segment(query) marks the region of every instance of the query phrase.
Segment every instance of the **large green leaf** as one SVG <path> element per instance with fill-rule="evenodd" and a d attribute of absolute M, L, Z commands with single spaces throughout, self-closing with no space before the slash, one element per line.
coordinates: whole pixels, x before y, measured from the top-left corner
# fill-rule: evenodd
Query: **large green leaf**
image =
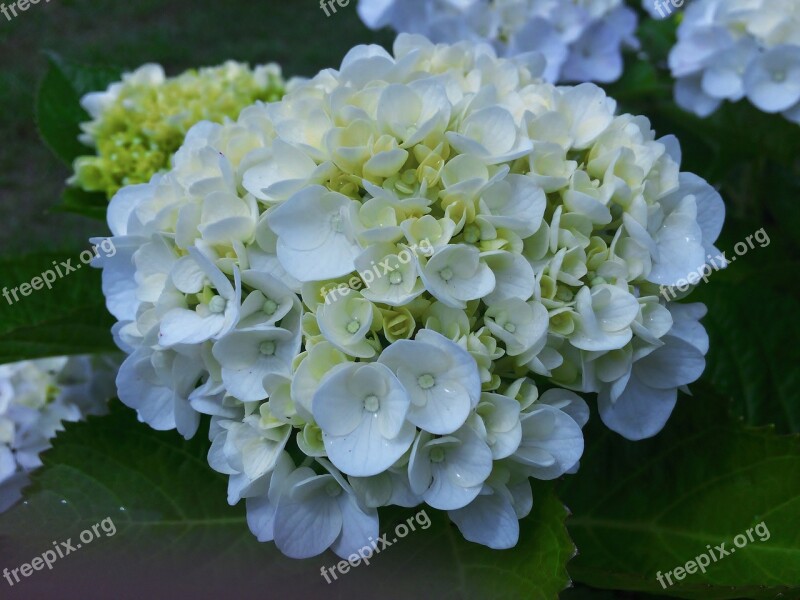
<path fill-rule="evenodd" d="M 710 394 L 700 390 L 695 397 L 681 397 L 678 410 L 664 431 L 655 438 L 642 442 L 628 442 L 594 422 L 587 430 L 587 445 L 579 476 L 566 479 L 558 489 L 574 515 L 566 522 L 580 553 L 568 567 L 574 580 L 596 587 L 668 594 L 684 598 L 752 598 L 799 597 L 800 587 L 800 439 L 796 436 L 780 437 L 770 430 L 750 430 L 739 424 L 728 424 L 725 414 L 716 415 L 713 408 L 725 406 Z M 732 553 L 710 563 L 704 574 L 698 571 L 679 580 L 671 576 L 673 586 L 659 584 L 656 574 L 670 572 L 723 543 Z M 755 540 L 740 548 L 734 546 L 734 538 L 750 529 Z M 763 522 L 770 535 L 760 534 L 752 529 Z"/>
<path fill-rule="evenodd" d="M 173 432 L 156 432 L 135 421 L 132 411 L 116 405 L 109 416 L 69 426 L 44 456 L 45 467 L 36 474 L 26 502 L 0 517 L 0 539 L 8 564 L 17 565 L 47 549 L 53 540 L 78 539 L 81 532 L 110 516 L 118 531 L 113 537 L 104 536 L 69 556 L 69 566 L 57 567 L 25 582 L 25 593 L 34 593 L 39 585 L 69 589 L 82 580 L 101 581 L 110 598 L 137 588 L 141 582 L 155 580 L 176 589 L 197 586 L 207 598 L 213 589 L 226 591 L 238 597 L 346 598 L 361 597 L 367 589 L 380 598 L 554 598 L 568 583 L 565 565 L 575 551 L 564 525 L 567 512 L 556 497 L 553 484 L 535 485 L 534 512 L 523 521 L 520 543 L 516 549 L 496 552 L 464 541 L 457 530 L 438 512 L 428 508 L 432 524 L 424 530 L 425 518 L 418 519 L 416 530 L 375 556 L 369 566 L 361 565 L 327 585 L 319 570 L 340 560 L 331 553 L 301 562 L 282 557 L 272 544 L 259 544 L 248 531 L 243 506 L 227 507 L 225 478 L 211 470 L 206 461 L 208 443 L 201 434 L 187 443 Z M 388 532 L 391 542 L 395 524 L 419 513 L 415 510 L 383 513 L 380 532 Z"/>
<path fill-rule="evenodd" d="M 80 250 L 73 253 L 44 253 L 0 260 L 0 363 L 50 356 L 94 353 L 116 349 L 110 333 L 113 320 L 105 309 L 100 279 L 100 272 L 82 263 Z M 21 285 L 30 286 L 34 278 L 44 279 L 46 271 L 48 279 L 54 280 L 49 289 L 42 281 L 36 283 L 40 290 L 24 287 L 29 296 L 22 295 Z M 74 271 L 70 272 L 61 264 L 68 261 Z M 57 267 L 63 276 L 58 277 Z"/>
<path fill-rule="evenodd" d="M 80 124 L 89 120 L 89 116 L 80 104 L 80 99 L 87 93 L 106 89 L 109 84 L 120 79 L 121 73 L 118 69 L 85 66 L 67 60 L 54 53 L 48 53 L 49 67 L 40 85 L 36 101 L 36 119 L 41 137 L 59 158 L 70 166 L 77 157 L 93 153 L 93 149 L 82 144 L 77 137 L 81 134 Z M 55 209 L 104 220 L 108 201 L 103 193 L 92 193 L 68 187 L 65 191 L 60 205 Z"/>
<path fill-rule="evenodd" d="M 800 347 L 797 342 L 800 337 L 800 302 L 795 296 L 788 295 L 754 279 L 744 283 L 717 282 L 698 292 L 696 298 L 705 302 L 709 310 L 704 322 L 711 340 L 706 378 L 718 391 L 733 399 L 733 409 L 736 415 L 753 425 L 774 425 L 782 432 L 800 432 Z"/>
<path fill-rule="evenodd" d="M 703 302 L 708 306 L 708 315 L 702 320 L 710 336 L 710 347 L 704 380 L 720 395 L 731 398 L 733 413 L 751 425 L 775 425 L 779 433 L 800 432 L 800 346 L 795 342 L 800 336 L 800 303 L 794 283 L 787 274 L 796 272 L 800 263 L 789 242 L 777 226 L 748 223 L 735 219 L 729 219 L 722 237 L 716 245 L 725 251 L 730 264 L 726 269 L 714 273 L 691 294 L 689 300 Z"/>
<path fill-rule="evenodd" d="M 73 159 L 92 151 L 78 140 L 81 123 L 89 120 L 89 116 L 80 104 L 81 97 L 87 93 L 104 90 L 112 82 L 120 79 L 121 74 L 119 70 L 81 65 L 66 60 L 54 53 L 48 53 L 49 67 L 40 85 L 36 102 L 36 118 L 41 136 L 58 157 L 71 166 Z"/>

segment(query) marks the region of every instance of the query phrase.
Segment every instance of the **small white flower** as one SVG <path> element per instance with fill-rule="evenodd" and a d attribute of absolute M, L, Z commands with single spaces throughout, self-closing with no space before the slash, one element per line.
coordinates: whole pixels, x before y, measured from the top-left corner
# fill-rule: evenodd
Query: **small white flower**
<path fill-rule="evenodd" d="M 406 463 L 401 466 L 395 466 L 375 476 L 362 478 L 358 477 L 349 477 L 348 480 L 359 498 L 362 505 L 376 508 L 382 506 L 395 505 L 409 508 L 418 506 L 422 501 L 421 497 L 413 493 L 410 487 Z"/>
<path fill-rule="evenodd" d="M 207 296 L 201 299 L 194 309 L 181 307 L 172 309 L 163 316 L 160 328 L 159 343 L 166 347 L 182 344 L 196 344 L 211 339 L 218 339 L 232 330 L 238 321 L 241 301 L 241 282 L 238 270 L 234 272 L 235 283 L 231 284 L 229 280 L 209 259 L 193 248 L 190 252 L 193 259 L 208 278 L 214 289 Z"/>
<path fill-rule="evenodd" d="M 120 368 L 116 383 L 120 399 L 123 403 L 137 411 L 139 419 L 157 430 L 166 430 L 177 429 L 187 440 L 193 436 L 199 424 L 199 414 L 192 409 L 189 399 L 203 373 L 202 362 L 194 349 L 182 350 L 186 354 L 170 349 L 153 348 L 151 339 L 149 343 L 140 347 L 127 357 Z"/>
<path fill-rule="evenodd" d="M 411 402 L 404 388 L 388 367 L 379 363 L 362 365 L 353 364 L 330 375 L 323 380 L 312 401 L 312 412 L 323 433 L 323 439 L 328 456 L 334 465 L 346 474 L 361 477 L 375 475 L 389 468 L 408 450 L 414 439 L 417 430 L 405 419 Z"/>
<path fill-rule="evenodd" d="M 400 340 L 386 348 L 379 358 L 379 362 L 389 367 L 405 388 L 411 403 L 407 417 L 410 422 L 428 432 L 441 435 L 453 433 L 464 424 L 470 411 L 478 405 L 481 388 L 480 378 L 475 360 L 468 352 L 436 332 L 426 329 L 419 331 L 414 341 Z"/>
<path fill-rule="evenodd" d="M 519 448 L 512 456 L 513 460 L 527 467 L 529 475 L 547 480 L 559 477 L 574 467 L 578 462 L 583 452 L 584 442 L 580 425 L 568 414 L 548 404 L 535 403 L 529 411 L 521 415 L 522 439 Z"/>
<path fill-rule="evenodd" d="M 355 493 L 339 472 L 323 460 L 319 460 L 329 473 L 318 475 L 309 467 L 301 467 L 281 477 L 272 476 L 269 492 L 266 500 L 248 502 L 249 521 L 252 528 L 259 532 L 259 539 L 269 539 L 270 532 L 278 548 L 286 555 L 293 558 L 307 558 L 318 555 L 330 548 L 343 559 L 369 544 L 371 539 L 378 539 L 378 515 L 374 508 L 365 510 L 359 506 Z"/>
<path fill-rule="evenodd" d="M 467 301 L 483 297 L 495 288 L 495 278 L 490 268 L 480 260 L 478 251 L 474 246 L 460 245 L 452 245 L 439 250 L 424 264 L 420 264 L 420 274 L 428 292 L 446 305 L 456 308 L 464 308 Z"/>
<path fill-rule="evenodd" d="M 349 363 L 347 356 L 328 342 L 322 342 L 313 346 L 306 354 L 296 369 L 291 384 L 291 396 L 294 401 L 298 415 L 309 421 L 313 421 L 312 406 L 312 399 L 322 380 L 326 375 L 331 374 L 337 369 L 346 367 Z"/>
<path fill-rule="evenodd" d="M 505 343 L 506 353 L 510 356 L 516 356 L 527 352 L 542 342 L 547 332 L 549 321 L 547 310 L 540 302 L 525 302 L 517 298 L 511 298 L 504 301 L 490 305 L 484 317 L 485 324 L 496 338 Z"/>
<path fill-rule="evenodd" d="M 270 375 L 287 375 L 291 373 L 291 365 L 300 348 L 300 341 L 299 329 L 296 333 L 282 328 L 271 327 L 235 330 L 213 344 L 213 354 L 222 366 L 222 379 L 229 393 L 244 402 L 248 402 L 266 399 L 265 378 Z"/>
<path fill-rule="evenodd" d="M 483 393 L 474 417 L 468 422 L 473 428 L 484 440 L 490 448 L 494 461 L 506 458 L 516 451 L 521 441 L 522 431 L 520 420 L 520 403 L 513 398 L 493 393 Z"/>
<path fill-rule="evenodd" d="M 705 305 L 699 304 L 670 304 L 669 309 L 675 322 L 668 334 L 661 339 L 660 346 L 642 354 L 618 379 L 602 386 L 598 396 L 598 405 L 601 418 L 608 427 L 628 439 L 638 440 L 654 436 L 662 429 L 675 406 L 678 389 L 697 380 L 705 368 L 705 355 L 708 350 L 708 336 L 699 321 L 706 313 Z"/>
<path fill-rule="evenodd" d="M 760 110 L 771 113 L 785 111 L 796 105 L 800 100 L 800 46 L 776 46 L 758 57 L 749 64 L 744 75 L 744 84 L 747 97 Z"/>
<path fill-rule="evenodd" d="M 469 154 L 490 165 L 513 160 L 529 153 L 532 148 L 530 141 L 525 139 L 520 133 L 512 115 L 505 108 L 489 106 L 478 110 L 466 117 L 457 132 L 450 132 L 446 134 L 449 142 L 462 154 Z"/>
<path fill-rule="evenodd" d="M 443 510 L 452 510 L 464 507 L 477 497 L 492 470 L 492 453 L 486 443 L 469 427 L 464 427 L 451 435 L 435 438 L 427 432 L 421 432 L 414 443 L 408 465 L 408 471 L 411 488 L 414 493 L 422 496 L 426 503 L 435 508 Z"/>
<path fill-rule="evenodd" d="M 242 497 L 252 493 L 252 485 L 274 469 L 292 431 L 290 426 L 278 420 L 271 413 L 267 403 L 261 405 L 258 414 L 252 414 L 239 421 L 229 420 L 218 420 L 216 424 L 221 430 L 214 438 L 208 456 L 210 466 L 221 473 L 236 476 L 231 478 L 232 484 L 235 480 L 238 486 L 235 493 L 229 494 L 229 503 L 234 504 Z M 229 492 L 233 492 L 234 486 L 229 486 Z"/>
<path fill-rule="evenodd" d="M 351 272 L 355 269 L 354 260 L 362 250 L 355 239 L 356 209 L 357 203 L 341 194 L 331 192 L 320 186 L 311 186 L 295 194 L 269 214 L 268 221 L 271 228 L 278 236 L 277 254 L 282 265 L 291 276 L 302 282 L 335 278 Z"/>
<path fill-rule="evenodd" d="M 398 248 L 389 244 L 377 244 L 370 247 L 356 259 L 356 266 L 362 278 L 368 279 L 366 288 L 361 292 L 363 297 L 373 302 L 379 302 L 392 306 L 403 306 L 424 292 L 425 288 L 418 275 L 417 268 L 417 262 L 411 250 L 407 248 Z"/>
<path fill-rule="evenodd" d="M 576 327 L 570 338 L 571 343 L 582 350 L 595 351 L 607 351 L 621 348 L 632 339 L 631 325 L 639 312 L 639 305 L 636 298 L 623 289 L 609 285 L 600 285 L 593 288 L 584 287 L 578 292 L 576 300 Z"/>
<path fill-rule="evenodd" d="M 320 331 L 326 340 L 346 354 L 354 357 L 365 358 L 371 358 L 376 354 L 376 350 L 367 337 L 370 332 L 376 317 L 377 310 L 373 304 L 356 291 L 348 289 L 337 294 L 335 300 L 321 304 L 317 311 L 317 319 Z"/>
<path fill-rule="evenodd" d="M 531 486 L 527 478 L 513 477 L 507 467 L 503 466 L 495 469 L 478 496 L 468 505 L 460 509 L 448 511 L 449 517 L 458 527 L 465 539 L 495 549 L 507 549 L 515 546 L 519 538 L 519 520 L 525 518 L 530 512 L 533 502 Z"/>
<path fill-rule="evenodd" d="M 491 269 L 495 279 L 495 286 L 492 292 L 483 297 L 483 301 L 490 305 L 510 299 L 517 299 L 525 301 L 533 297 L 536 287 L 536 277 L 533 269 L 529 262 L 519 253 L 501 251 L 486 252 L 482 257 L 483 262 Z"/>
<path fill-rule="evenodd" d="M 285 200 L 305 187 L 309 181 L 315 180 L 320 172 L 317 165 L 312 158 L 296 147 L 280 139 L 276 139 L 266 160 L 250 168 L 244 173 L 242 186 L 257 199 L 272 203 Z M 321 169 L 328 169 L 327 165 L 323 165 Z"/>

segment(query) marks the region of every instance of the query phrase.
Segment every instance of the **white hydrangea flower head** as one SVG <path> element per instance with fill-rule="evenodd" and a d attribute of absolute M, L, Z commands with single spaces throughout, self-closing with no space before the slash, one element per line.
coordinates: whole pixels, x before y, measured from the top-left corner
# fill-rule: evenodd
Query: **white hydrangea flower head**
<path fill-rule="evenodd" d="M 530 57 L 502 58 L 487 44 L 435 45 L 421 36 L 399 35 L 392 54 L 373 45 L 354 48 L 340 66 L 294 86 L 281 102 L 249 106 L 235 123 L 198 125 L 190 131 L 171 171 L 114 196 L 107 217 L 119 250 L 116 257 L 99 259 L 109 310 L 116 316 L 115 339 L 128 355 L 119 375 L 120 398 L 152 427 L 194 435 L 202 412 L 211 415 L 209 464 L 229 477 L 228 501 L 247 501 L 250 527 L 260 540 L 273 540 L 288 556 L 309 557 L 330 548 L 339 554 L 365 546 L 377 526 L 377 508 L 392 504 L 411 507 L 424 503 L 447 512 L 468 539 L 496 548 L 514 546 L 531 503 L 530 477 L 550 480 L 575 471 L 584 448 L 582 432 L 590 410 L 576 392 L 598 393 L 602 420 L 631 440 L 655 434 L 669 417 L 678 389 L 700 376 L 706 351 L 698 309 L 667 305 L 658 292 L 704 265 L 723 222 L 720 196 L 697 176 L 680 173 L 680 151 L 674 138 L 657 139 L 646 118 L 615 114 L 616 104 L 592 83 L 560 88 L 544 81 Z"/>
<path fill-rule="evenodd" d="M 548 82 L 613 82 L 621 76 L 623 67 L 623 47 L 638 48 L 636 36 L 637 14 L 620 0 L 359 0 L 357 10 L 363 22 L 373 30 L 389 26 L 397 32 L 423 35 L 435 42 L 452 43 L 465 40 L 490 43 L 500 57 L 536 53 L 545 58 L 546 66 L 543 75 Z"/>
<path fill-rule="evenodd" d="M 89 415 L 104 414 L 108 400 L 115 395 L 114 375 L 118 365 L 117 358 L 109 356 L 78 356 L 34 360 L 0 365 L 0 513 L 11 506 L 21 497 L 22 490 L 29 481 L 28 474 L 42 465 L 40 454 L 51 446 L 51 441 L 63 427 L 63 423 L 77 421 Z"/>
<path fill-rule="evenodd" d="M 792 122 L 800 123 L 800 6 L 792 0 L 698 0 L 687 4 L 678 31 L 678 41 L 668 57 L 672 75 L 676 78 L 675 99 L 680 106 L 702 117 L 710 115 L 725 101 L 736 102 L 745 98 L 761 111 L 769 113 L 780 113 Z"/>

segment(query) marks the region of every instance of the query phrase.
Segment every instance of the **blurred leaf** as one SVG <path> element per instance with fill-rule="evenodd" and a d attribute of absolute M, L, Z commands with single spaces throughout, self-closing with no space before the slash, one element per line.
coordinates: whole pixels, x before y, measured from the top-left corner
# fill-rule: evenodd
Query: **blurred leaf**
<path fill-rule="evenodd" d="M 569 584 L 565 564 L 575 552 L 563 523 L 567 513 L 549 482 L 535 485 L 533 513 L 522 522 L 521 543 L 514 550 L 494 551 L 465 541 L 443 514 L 428 508 L 429 521 L 418 517 L 416 530 L 373 557 L 371 564 L 352 569 L 329 586 L 321 576 L 320 568 L 340 562 L 332 553 L 299 562 L 282 556 L 271 543 L 259 544 L 247 529 L 243 502 L 234 507 L 226 506 L 226 478 L 212 471 L 205 460 L 209 444 L 202 434 L 187 442 L 173 432 L 158 432 L 136 422 L 133 412 L 116 404 L 109 416 L 67 426 L 44 457 L 45 467 L 33 475 L 34 487 L 29 490 L 26 501 L 0 517 L 0 544 L 9 564 L 18 564 L 48 548 L 52 540 L 78 539 L 80 532 L 110 516 L 118 532 L 112 537 L 103 537 L 70 557 L 70 568 L 40 575 L 42 585 L 74 583 L 91 573 L 92 581 L 108 578 L 110 595 L 135 588 L 142 581 L 169 579 L 172 585 L 198 585 L 208 598 L 211 590 L 235 587 L 237 598 L 263 598 L 266 589 L 275 597 L 334 598 L 364 597 L 364 590 L 380 590 L 380 598 L 434 597 L 441 598 L 514 598 L 553 599 Z M 389 519 L 383 514 L 381 529 L 391 543 L 394 523 L 404 522 L 418 511 L 393 509 Z M 25 582 L 25 593 L 36 591 L 34 579 Z"/>
<path fill-rule="evenodd" d="M 105 221 L 107 214 L 109 199 L 101 192 L 88 192 L 82 189 L 71 187 L 67 187 L 64 191 L 61 200 L 61 204 L 55 207 L 56 210 L 78 214 L 99 220 Z"/>
<path fill-rule="evenodd" d="M 47 54 L 49 67 L 40 85 L 36 102 L 36 118 L 40 134 L 44 140 L 57 156 L 69 165 L 79 156 L 90 153 L 91 149 L 79 142 L 80 124 L 89 120 L 89 116 L 80 105 L 80 100 L 86 93 L 105 90 L 109 84 L 120 79 L 121 73 L 116 69 L 89 67 L 68 61 L 51 52 Z"/>
<path fill-rule="evenodd" d="M 566 522 L 580 553 L 567 568 L 575 580 L 593 587 L 619 589 L 701 599 L 793 597 L 800 595 L 800 531 L 796 525 L 800 510 L 800 437 L 779 437 L 769 430 L 750 430 L 739 424 L 729 424 L 725 414 L 717 414 L 720 404 L 713 394 L 701 391 L 694 397 L 680 397 L 677 411 L 663 432 L 653 439 L 640 442 L 627 442 L 595 421 L 586 429 L 587 445 L 579 474 L 563 481 L 558 490 L 574 515 Z M 753 532 L 754 541 L 707 567 L 706 573 L 696 572 L 679 581 L 672 575 L 673 586 L 658 583 L 656 574 L 670 572 L 725 542 L 725 549 L 734 550 L 734 538 L 764 521 L 770 535 L 765 542 Z"/>
<path fill-rule="evenodd" d="M 674 47 L 677 39 L 677 30 L 678 22 L 676 13 L 670 18 L 660 19 L 654 18 L 646 14 L 640 19 L 640 24 L 637 36 L 642 45 L 642 51 L 645 52 L 651 61 L 658 64 L 665 64 L 670 50 Z"/>
<path fill-rule="evenodd" d="M 47 253 L 0 259 L 0 363 L 49 356 L 93 353 L 116 349 L 110 331 L 114 321 L 106 311 L 101 286 L 101 273 L 80 261 L 81 250 L 70 253 Z M 20 287 L 24 284 L 30 286 L 34 278 L 43 278 L 46 271 L 50 272 L 47 277 L 54 280 L 49 290 L 43 281 L 37 283 L 41 290 L 24 288 L 30 295 L 24 296 Z M 74 270 L 70 272 L 60 264 L 68 261 Z M 60 278 L 56 266 L 62 272 Z"/>

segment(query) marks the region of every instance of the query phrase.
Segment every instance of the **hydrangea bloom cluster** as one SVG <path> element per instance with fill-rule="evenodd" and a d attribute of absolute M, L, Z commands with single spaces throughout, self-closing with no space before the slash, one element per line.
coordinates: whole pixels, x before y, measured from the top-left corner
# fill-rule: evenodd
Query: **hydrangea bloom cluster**
<path fill-rule="evenodd" d="M 695 175 L 679 173 L 680 153 L 674 138 L 656 139 L 646 118 L 615 114 L 615 103 L 593 84 L 559 88 L 543 81 L 527 58 L 502 59 L 486 44 L 435 45 L 421 36 L 400 35 L 391 54 L 376 46 L 359 46 L 347 54 L 339 70 L 326 70 L 291 90 L 280 102 L 246 108 L 236 123 L 200 123 L 190 131 L 169 172 L 144 185 L 126 187 L 113 198 L 107 215 L 118 254 L 100 258 L 108 307 L 118 320 L 113 333 L 128 355 L 117 380 L 120 398 L 152 427 L 194 435 L 202 412 L 212 415 L 210 465 L 229 477 L 229 502 L 246 498 L 251 531 L 293 557 L 313 556 L 329 548 L 345 557 L 378 537 L 378 506 L 425 504 L 447 512 L 467 539 L 495 548 L 513 547 L 532 501 L 529 477 L 552 479 L 577 469 L 589 407 L 575 392 L 598 392 L 601 416 L 609 426 L 634 440 L 655 434 L 674 407 L 678 387 L 695 380 L 703 369 L 707 340 L 699 322 L 703 305 L 667 305 L 657 293 L 703 265 L 722 224 L 722 201 L 713 189 Z"/>
<path fill-rule="evenodd" d="M 359 0 L 358 12 L 365 24 L 374 29 L 388 26 L 399 32 L 425 35 L 435 42 L 451 43 L 463 40 L 490 42 L 500 56 L 512 56 L 536 51 L 543 55 L 547 64 L 542 75 L 549 82 L 613 82 L 621 76 L 623 67 L 622 47 L 638 48 L 636 34 L 637 14 L 620 0 Z"/>
<path fill-rule="evenodd" d="M 28 481 L 28 473 L 41 466 L 40 453 L 50 447 L 50 443 L 65 421 L 77 421 L 89 415 L 103 414 L 108 400 L 115 395 L 114 377 L 119 363 L 108 357 L 81 356 L 45 359 L 0 365 L 0 512 L 6 510 L 21 497 L 21 491 Z"/>
<path fill-rule="evenodd" d="M 271 64 L 251 69 L 248 65 L 229 61 L 220 66 L 188 71 L 176 77 L 167 78 L 162 67 L 156 64 L 147 64 L 123 76 L 122 81 L 112 84 L 106 91 L 87 94 L 80 103 L 93 119 L 83 124 L 81 142 L 96 149 L 96 155 L 78 157 L 74 164 L 74 175 L 68 183 L 91 192 L 104 192 L 110 199 L 122 186 L 147 182 L 157 172 L 169 168 L 172 155 L 181 145 L 189 128 L 201 120 L 221 122 L 227 118 L 236 119 L 243 108 L 258 100 L 273 101 L 280 99 L 284 92 L 284 84 L 279 66 Z"/>
<path fill-rule="evenodd" d="M 710 116 L 725 100 L 734 102 L 746 98 L 761 111 L 781 114 L 792 122 L 800 123 L 800 4 L 793 0 L 693 0 L 686 9 L 678 31 L 678 41 L 668 57 L 672 75 L 676 78 L 675 99 L 680 106 L 702 117 Z"/>

